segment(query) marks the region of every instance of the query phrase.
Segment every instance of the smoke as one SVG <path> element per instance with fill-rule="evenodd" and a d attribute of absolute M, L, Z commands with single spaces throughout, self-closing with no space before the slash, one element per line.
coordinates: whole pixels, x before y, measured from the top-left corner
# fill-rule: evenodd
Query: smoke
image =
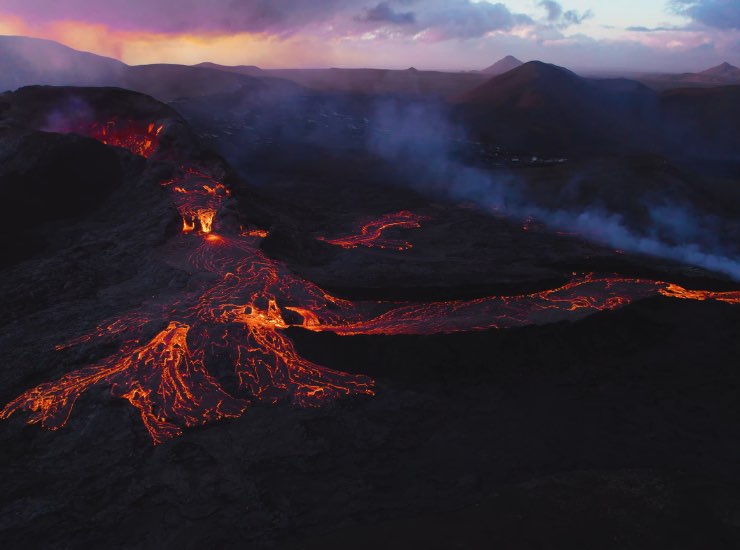
<path fill-rule="evenodd" d="M 302 171 L 303 164 L 328 152 L 340 154 L 366 151 L 383 159 L 398 172 L 398 180 L 421 193 L 479 205 L 484 210 L 522 220 L 533 218 L 556 230 L 570 232 L 617 249 L 669 259 L 727 274 L 740 281 L 740 224 L 726 207 L 738 199 L 724 200 L 683 180 L 652 181 L 650 171 L 637 180 L 633 169 L 622 166 L 619 161 L 582 168 L 577 163 L 565 162 L 555 178 L 540 181 L 529 176 L 537 170 L 491 169 L 471 161 L 471 153 L 484 145 L 471 142 L 463 125 L 454 123 L 450 105 L 440 100 L 390 97 L 372 98 L 353 95 L 301 94 L 288 93 L 275 102 L 250 99 L 225 102 L 215 111 L 209 98 L 186 100 L 175 105 L 192 123 L 205 129 L 223 128 L 222 135 L 213 145 L 254 184 L 258 184 L 260 175 L 275 170 L 276 161 L 283 166 L 288 158 Z"/>
<path fill-rule="evenodd" d="M 77 131 L 95 122 L 95 115 L 94 111 L 88 102 L 77 96 L 72 95 L 64 98 L 59 105 L 58 105 L 47 114 L 45 122 L 41 128 L 42 131 L 59 133 L 67 133 Z"/>
<path fill-rule="evenodd" d="M 404 103 L 397 101 L 385 101 L 378 105 L 372 118 L 373 126 L 368 135 L 368 147 L 374 153 L 388 160 L 404 172 L 404 179 L 418 191 L 476 204 L 488 211 L 506 215 L 516 219 L 534 218 L 554 229 L 577 233 L 590 240 L 623 250 L 673 260 L 719 272 L 740 281 L 740 256 L 736 247 L 740 228 L 736 221 L 722 218 L 688 203 L 687 199 L 651 191 L 624 197 L 624 193 L 634 193 L 634 186 L 620 190 L 592 189 L 586 194 L 577 180 L 571 180 L 564 186 L 545 190 L 517 174 L 516 170 L 493 172 L 473 165 L 461 159 L 459 151 L 469 144 L 463 129 L 451 123 L 449 115 L 441 105 L 432 103 Z M 621 207 L 608 200 L 608 192 L 621 198 Z"/>

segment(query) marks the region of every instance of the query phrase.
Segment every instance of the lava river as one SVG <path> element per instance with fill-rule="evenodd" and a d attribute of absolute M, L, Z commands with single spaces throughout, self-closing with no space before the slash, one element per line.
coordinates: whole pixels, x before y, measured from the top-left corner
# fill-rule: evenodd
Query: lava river
<path fill-rule="evenodd" d="M 211 273 L 208 283 L 198 283 L 170 299 L 153 301 L 102 324 L 90 332 L 57 346 L 57 350 L 97 342 L 115 344 L 117 351 L 106 358 L 26 391 L 1 409 L 0 419 L 21 411 L 31 412 L 27 420 L 53 430 L 65 425 L 79 396 L 93 387 L 107 386 L 113 396 L 125 399 L 137 409 L 154 445 L 180 434 L 185 428 L 243 414 L 252 403 L 287 401 L 301 407 L 313 407 L 341 397 L 374 393 L 374 381 L 366 376 L 335 371 L 313 363 L 300 356 L 283 329 L 293 326 L 345 335 L 368 334 L 426 334 L 510 327 L 582 317 L 597 311 L 617 308 L 638 299 L 659 294 L 673 298 L 699 300 L 712 299 L 740 305 L 740 292 L 691 291 L 670 283 L 613 276 L 583 275 L 558 288 L 525 295 L 427 303 L 351 302 L 334 297 L 315 285 L 294 275 L 286 266 L 267 257 L 258 246 L 266 233 L 260 230 L 218 231 L 218 214 L 231 191 L 204 166 L 181 164 L 175 177 L 163 182 L 182 218 L 182 233 L 167 244 L 168 254 L 190 271 Z M 163 126 L 116 122 L 89 128 L 88 135 L 147 157 L 156 157 Z M 366 245 L 378 240 L 388 226 L 417 227 L 422 217 L 406 212 L 365 225 L 357 238 L 338 239 L 335 244 L 342 246 Z M 218 380 L 230 374 L 237 382 L 228 391 Z M 388 248 L 405 249 L 405 243 L 388 240 Z"/>

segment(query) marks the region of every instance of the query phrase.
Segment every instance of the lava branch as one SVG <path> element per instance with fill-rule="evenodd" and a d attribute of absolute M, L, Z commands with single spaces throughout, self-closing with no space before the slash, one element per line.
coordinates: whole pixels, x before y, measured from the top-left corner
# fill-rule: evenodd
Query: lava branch
<path fill-rule="evenodd" d="M 65 375 L 56 381 L 44 383 L 22 394 L 0 411 L 0 418 L 6 418 L 18 410 L 33 411 L 28 423 L 41 423 L 44 427 L 54 430 L 65 425 L 77 399 L 82 393 L 99 384 L 110 385 L 112 396 L 126 399 L 137 408 L 153 442 L 157 444 L 182 433 L 182 428 L 202 424 L 222 418 L 240 416 L 247 407 L 248 401 L 235 398 L 226 393 L 206 370 L 200 353 L 191 353 L 187 345 L 188 325 L 173 321 L 145 345 L 129 345 L 97 365 L 89 366 Z"/>
<path fill-rule="evenodd" d="M 332 245 L 348 249 L 362 246 L 374 248 L 392 249 L 402 251 L 409 249 L 413 246 L 410 242 L 383 237 L 383 232 L 391 228 L 404 228 L 408 229 L 421 227 L 421 222 L 429 218 L 407 211 L 400 211 L 383 215 L 379 219 L 368 222 L 361 227 L 359 233 L 330 239 L 325 237 L 318 237 L 318 239 Z"/>

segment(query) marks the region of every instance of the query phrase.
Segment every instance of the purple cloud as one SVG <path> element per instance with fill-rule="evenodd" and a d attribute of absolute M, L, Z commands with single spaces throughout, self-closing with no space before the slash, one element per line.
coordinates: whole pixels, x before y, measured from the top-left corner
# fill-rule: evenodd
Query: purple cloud
<path fill-rule="evenodd" d="M 278 33 L 291 32 L 311 23 L 326 21 L 345 9 L 357 9 L 367 2 L 360 0 L 238 0 L 131 0 L 111 2 L 96 0 L 66 0 L 62 2 L 51 2 L 47 0 L 3 0 L 0 13 L 16 15 L 31 23 L 42 23 L 65 20 L 73 20 L 106 25 L 116 29 L 171 33 L 200 32 L 263 32 Z"/>
<path fill-rule="evenodd" d="M 740 2 L 737 0 L 672 0 L 672 4 L 676 12 L 682 15 L 689 17 L 695 21 L 710 27 L 725 30 L 740 29 Z"/>
<path fill-rule="evenodd" d="M 535 23 L 528 15 L 511 12 L 506 5 L 499 3 L 480 2 L 476 3 L 469 0 L 447 0 L 445 1 L 427 2 L 428 6 L 426 10 L 418 13 L 419 32 L 424 32 L 427 38 L 433 40 L 464 39 L 478 38 L 494 31 L 507 31 L 522 25 L 531 25 Z"/>
<path fill-rule="evenodd" d="M 414 23 L 416 18 L 414 12 L 400 12 L 396 11 L 390 6 L 388 2 L 381 2 L 374 7 L 366 9 L 364 15 L 357 18 L 358 20 L 376 23 L 388 23 L 401 25 Z"/>
<path fill-rule="evenodd" d="M 571 26 L 581 24 L 584 20 L 593 16 L 593 12 L 590 10 L 580 13 L 574 10 L 569 10 L 565 11 L 559 2 L 552 0 L 540 0 L 538 5 L 546 10 L 547 14 L 547 21 L 551 25 L 562 29 Z"/>
<path fill-rule="evenodd" d="M 308 26 L 325 24 L 339 34 L 356 32 L 356 24 L 378 28 L 394 26 L 399 27 L 392 32 L 412 35 L 423 34 L 426 39 L 434 41 L 477 38 L 494 31 L 507 31 L 517 26 L 535 24 L 528 15 L 512 12 L 504 3 L 476 2 L 469 0 L 385 0 L 380 2 L 368 0 L 132 0 L 109 2 L 98 0 L 66 0 L 62 2 L 52 2 L 48 0 L 2 0 L 0 13 L 19 16 L 29 24 L 40 24 L 57 21 L 70 20 L 106 25 L 113 29 L 173 34 L 180 33 L 232 33 L 245 32 L 284 35 L 295 33 Z M 414 5 L 413 11 L 398 6 Z"/>

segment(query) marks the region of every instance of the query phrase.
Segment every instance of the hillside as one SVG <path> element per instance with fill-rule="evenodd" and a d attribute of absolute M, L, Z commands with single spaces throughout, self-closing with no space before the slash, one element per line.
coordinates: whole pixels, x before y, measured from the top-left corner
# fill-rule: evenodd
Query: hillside
<path fill-rule="evenodd" d="M 103 86 L 120 87 L 151 95 L 164 102 L 183 97 L 194 97 L 241 90 L 260 92 L 269 89 L 273 91 L 299 91 L 298 87 L 293 84 L 273 78 L 263 79 L 205 66 L 195 67 L 181 65 L 161 64 L 130 66 L 116 60 L 72 49 L 52 41 L 24 37 L 0 36 L 0 90 L 11 90 L 31 85 L 84 86 Z"/>
<path fill-rule="evenodd" d="M 508 55 L 481 71 L 482 73 L 494 76 L 505 73 L 524 64 L 518 59 L 510 55 Z"/>

